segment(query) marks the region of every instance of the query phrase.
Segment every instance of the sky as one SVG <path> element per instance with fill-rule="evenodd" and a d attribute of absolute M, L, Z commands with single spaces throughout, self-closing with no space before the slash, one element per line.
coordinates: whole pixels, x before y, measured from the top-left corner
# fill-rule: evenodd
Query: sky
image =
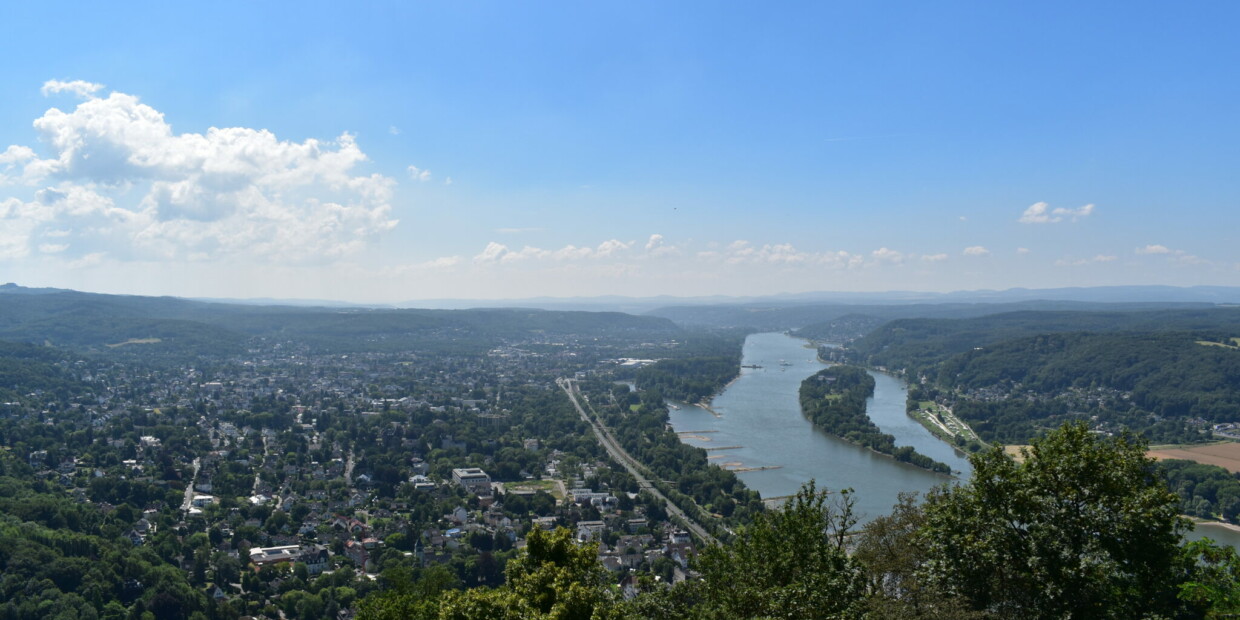
<path fill-rule="evenodd" d="M 362 302 L 616 295 L 757 295 L 813 291 L 958 290 L 1147 284 L 1240 286 L 1240 47 L 1234 34 L 1240 3 L 922 2 L 478 2 L 362 2 L 58 3 L 7 4 L 0 19 L 0 80 L 0 282 L 125 294 L 322 299 Z"/>

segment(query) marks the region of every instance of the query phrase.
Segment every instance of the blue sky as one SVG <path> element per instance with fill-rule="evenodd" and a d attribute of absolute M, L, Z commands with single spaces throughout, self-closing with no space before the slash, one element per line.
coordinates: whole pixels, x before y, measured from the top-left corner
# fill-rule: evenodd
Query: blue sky
<path fill-rule="evenodd" d="M 364 3 L 271 3 L 103 5 L 45 3 L 5 8 L 0 30 L 5 92 L 0 111 L 0 280 L 108 292 L 197 296 L 333 298 L 359 301 L 588 295 L 746 295 L 822 290 L 927 290 L 1127 284 L 1240 285 L 1240 252 L 1235 241 L 1240 203 L 1240 49 L 1232 32 L 1240 7 L 1232 3 L 825 3 Z"/>

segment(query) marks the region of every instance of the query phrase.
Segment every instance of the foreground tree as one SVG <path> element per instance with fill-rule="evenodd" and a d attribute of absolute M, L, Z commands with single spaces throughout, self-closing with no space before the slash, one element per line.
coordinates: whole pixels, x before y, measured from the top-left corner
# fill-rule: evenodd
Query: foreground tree
<path fill-rule="evenodd" d="M 878 517 L 868 523 L 853 546 L 853 557 L 863 565 L 869 581 L 865 617 L 870 620 L 968 620 L 985 618 L 985 613 L 969 609 L 967 600 L 947 593 L 919 575 L 927 555 L 925 538 L 921 535 L 925 523 L 925 515 L 915 493 L 901 493 L 890 515 Z"/>
<path fill-rule="evenodd" d="M 702 553 L 696 565 L 702 576 L 698 613 L 701 618 L 857 618 L 865 591 L 865 576 L 861 566 L 846 554 L 845 543 L 856 522 L 848 490 L 834 495 L 826 491 L 818 491 L 811 480 L 779 510 L 757 515 L 751 525 L 742 529 L 731 545 L 710 547 Z"/>
<path fill-rule="evenodd" d="M 494 618 L 565 620 L 605 620 L 619 617 L 616 602 L 606 586 L 604 570 L 597 560 L 597 545 L 579 545 L 573 540 L 571 531 L 561 527 L 553 532 L 536 529 L 527 537 L 525 551 L 507 564 L 505 571 L 506 583 L 504 587 L 493 589 L 476 589 L 447 595 L 441 604 L 439 617 L 443 620 L 470 620 L 476 618 Z"/>
<path fill-rule="evenodd" d="M 1002 618 L 1134 618 L 1175 615 L 1181 608 L 1176 596 L 1186 569 L 1179 543 L 1188 523 L 1176 514 L 1177 499 L 1155 474 L 1152 459 L 1145 457 L 1145 443 L 1132 437 L 1103 438 L 1091 433 L 1084 424 L 1076 423 L 1051 432 L 1022 451 L 1023 463 L 1011 460 L 998 448 L 972 458 L 974 473 L 969 483 L 929 494 L 925 507 L 924 541 L 926 558 L 920 570 L 927 583 L 942 591 L 962 595 L 972 607 Z"/>
<path fill-rule="evenodd" d="M 1233 547 L 1216 546 L 1208 539 L 1188 543 L 1184 549 L 1185 557 L 1191 567 L 1191 575 L 1180 587 L 1181 598 L 1199 608 L 1207 619 L 1240 617 L 1240 558 Z"/>

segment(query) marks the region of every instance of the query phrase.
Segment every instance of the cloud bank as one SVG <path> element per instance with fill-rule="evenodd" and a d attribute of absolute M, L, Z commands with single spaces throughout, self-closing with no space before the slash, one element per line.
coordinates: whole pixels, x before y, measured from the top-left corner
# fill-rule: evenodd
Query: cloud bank
<path fill-rule="evenodd" d="M 1076 209 L 1058 208 L 1051 210 L 1046 202 L 1038 202 L 1028 207 L 1017 221 L 1023 224 L 1036 224 L 1057 223 L 1067 220 L 1074 222 L 1092 214 L 1094 208 L 1094 204 L 1087 204 Z"/>
<path fill-rule="evenodd" d="M 358 174 L 354 169 L 367 159 L 350 134 L 344 133 L 332 141 L 307 140 L 300 142 L 280 140 L 271 131 L 247 128 L 210 128 L 204 133 L 176 133 L 163 114 L 132 95 L 116 92 L 98 97 L 103 85 L 80 81 L 48 81 L 41 90 L 46 95 L 71 93 L 85 99 L 69 112 L 53 107 L 32 123 L 49 155 L 41 157 L 30 147 L 12 144 L 0 153 L 0 189 L 0 236 L 0 258 L 18 258 L 36 253 L 54 253 L 76 258 L 110 256 L 127 259 L 200 260 L 245 256 L 278 262 L 313 262 L 349 254 L 363 247 L 370 239 L 396 226 L 389 203 L 395 181 L 383 176 Z"/>

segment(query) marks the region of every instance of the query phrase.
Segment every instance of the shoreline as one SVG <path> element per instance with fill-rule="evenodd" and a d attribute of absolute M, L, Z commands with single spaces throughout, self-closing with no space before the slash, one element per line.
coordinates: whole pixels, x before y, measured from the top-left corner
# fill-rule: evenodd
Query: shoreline
<path fill-rule="evenodd" d="M 1198 525 L 1206 524 L 1207 525 L 1220 527 L 1233 532 L 1240 533 L 1240 525 L 1225 522 L 1216 520 L 1211 520 L 1185 515 L 1179 515 L 1189 520 L 1194 524 L 1194 529 Z"/>
<path fill-rule="evenodd" d="M 743 376 L 738 367 L 738 371 L 736 375 L 725 384 L 716 390 L 708 397 L 696 403 L 684 403 L 701 408 L 709 412 L 717 418 L 722 417 L 719 413 L 712 408 L 712 404 L 714 399 L 725 391 L 740 379 Z"/>
<path fill-rule="evenodd" d="M 820 424 L 806 411 L 804 391 L 807 383 L 824 371 L 820 371 L 802 381 L 799 391 L 801 416 L 815 428 L 828 435 L 844 442 L 883 456 L 897 463 L 911 466 L 934 474 L 943 475 L 949 478 L 957 478 L 957 473 L 952 467 L 918 451 L 910 445 L 911 455 L 930 461 L 930 467 L 910 461 L 902 460 L 896 457 L 895 451 L 902 450 L 904 446 L 893 446 L 893 452 L 880 451 L 873 446 L 852 440 Z M 868 403 L 874 396 L 874 385 L 871 380 L 871 386 L 862 409 L 860 415 L 875 431 L 893 439 L 891 435 L 883 433 L 882 429 L 875 424 L 867 411 Z M 932 465 L 940 465 L 947 468 L 947 472 L 936 470 Z M 864 371 L 869 370 L 862 366 L 853 366 Z"/>

